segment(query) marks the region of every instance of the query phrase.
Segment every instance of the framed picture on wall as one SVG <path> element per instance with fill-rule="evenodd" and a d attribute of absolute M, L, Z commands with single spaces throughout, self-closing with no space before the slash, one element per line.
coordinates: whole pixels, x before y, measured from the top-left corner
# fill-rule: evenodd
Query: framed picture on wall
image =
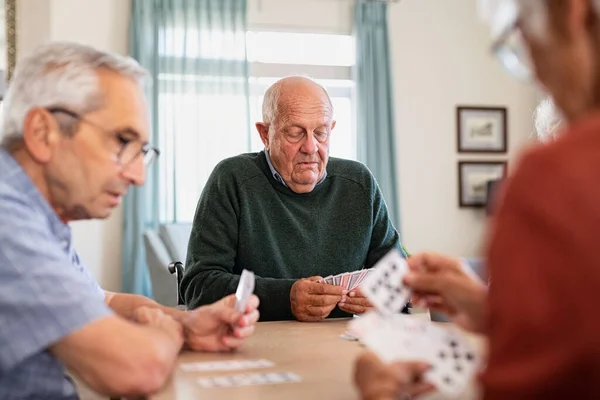
<path fill-rule="evenodd" d="M 485 207 L 487 202 L 489 183 L 493 181 L 498 181 L 506 176 L 507 163 L 503 161 L 499 162 L 477 161 L 459 161 L 458 166 L 458 178 L 459 208 L 478 208 Z"/>
<path fill-rule="evenodd" d="M 505 153 L 507 150 L 507 109 L 503 107 L 487 107 L 457 106 L 457 151 L 460 153 Z"/>

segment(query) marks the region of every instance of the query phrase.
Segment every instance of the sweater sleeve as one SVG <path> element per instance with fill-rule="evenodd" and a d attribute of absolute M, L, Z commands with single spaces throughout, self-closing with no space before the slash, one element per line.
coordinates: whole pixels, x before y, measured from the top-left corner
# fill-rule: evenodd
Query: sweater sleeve
<path fill-rule="evenodd" d="M 236 266 L 236 260 L 238 244 L 239 218 L 240 212 L 238 194 L 239 188 L 232 170 L 227 164 L 221 163 L 215 169 L 209 178 L 199 201 L 193 223 L 189 242 L 184 276 L 181 283 L 181 289 L 186 304 L 190 309 L 215 302 L 227 295 L 235 293 L 243 266 Z M 290 290 L 295 280 L 287 279 L 264 278 L 257 276 L 254 293 L 260 298 L 261 321 L 274 320 L 293 319 L 290 303 Z"/>
<path fill-rule="evenodd" d="M 380 260 L 386 253 L 395 248 L 406 258 L 407 256 L 403 246 L 401 244 L 399 235 L 392 222 L 389 216 L 387 206 L 379 187 L 374 177 L 371 177 L 371 186 L 369 195 L 371 200 L 372 212 L 372 228 L 371 239 L 367 256 L 365 263 L 365 267 L 370 268 Z"/>
<path fill-rule="evenodd" d="M 581 365 L 586 357 L 582 349 L 586 334 L 580 323 L 589 319 L 590 315 L 576 315 L 587 308 L 585 282 L 586 270 L 576 270 L 589 264 L 590 254 L 580 251 L 586 239 L 573 234 L 587 224 L 577 215 L 582 215 L 581 198 L 558 165 L 550 160 L 544 160 L 534 157 L 525 161 L 510 181 L 497 217 L 488 256 L 491 282 L 489 296 L 489 358 L 487 368 L 482 377 L 485 400 L 543 400 L 571 398 L 578 387 L 578 376 L 585 375 Z"/>

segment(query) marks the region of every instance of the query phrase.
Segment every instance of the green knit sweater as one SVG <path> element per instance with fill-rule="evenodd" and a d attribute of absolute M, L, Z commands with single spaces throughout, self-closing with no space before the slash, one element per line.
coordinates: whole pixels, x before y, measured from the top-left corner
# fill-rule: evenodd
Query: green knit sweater
<path fill-rule="evenodd" d="M 378 186 L 370 172 L 362 163 L 330 157 L 327 169 L 327 177 L 309 193 L 297 194 L 274 179 L 263 152 L 240 155 L 223 161 L 217 165 L 209 178 L 199 201 L 194 219 L 181 289 L 188 307 L 193 308 L 214 302 L 227 295 L 235 292 L 242 269 L 248 269 L 256 274 L 255 294 L 260 298 L 261 321 L 293 319 L 290 303 L 290 288 L 297 279 L 316 275 L 325 276 L 371 267 L 390 249 L 395 248 L 403 252 L 398 234 L 389 218 L 386 206 Z M 345 317 L 350 316 L 336 307 L 329 317 Z"/>

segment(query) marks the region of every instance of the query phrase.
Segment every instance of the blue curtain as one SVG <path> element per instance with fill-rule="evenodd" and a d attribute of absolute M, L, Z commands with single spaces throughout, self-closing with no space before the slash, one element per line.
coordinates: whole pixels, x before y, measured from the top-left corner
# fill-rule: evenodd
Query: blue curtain
<path fill-rule="evenodd" d="M 393 87 L 390 66 L 390 61 L 387 16 L 388 4 L 374 1 L 357 1 L 355 8 L 355 31 L 357 51 L 356 71 L 357 103 L 357 122 L 358 152 L 359 160 L 367 165 L 374 175 L 378 182 L 389 210 L 390 216 L 397 229 L 400 230 L 400 220 L 398 198 L 398 183 L 396 169 Z"/>
<path fill-rule="evenodd" d="M 124 201 L 123 291 L 151 296 L 151 287 L 143 244 L 143 235 L 146 230 L 156 228 L 160 223 L 183 222 L 191 221 L 198 198 L 209 175 L 216 164 L 224 158 L 248 151 L 250 146 L 250 134 L 248 65 L 246 52 L 247 6 L 246 0 L 133 0 L 130 39 L 130 53 L 151 73 L 152 83 L 147 90 L 153 132 L 151 140 L 162 152 L 148 173 L 146 186 L 132 190 Z"/>

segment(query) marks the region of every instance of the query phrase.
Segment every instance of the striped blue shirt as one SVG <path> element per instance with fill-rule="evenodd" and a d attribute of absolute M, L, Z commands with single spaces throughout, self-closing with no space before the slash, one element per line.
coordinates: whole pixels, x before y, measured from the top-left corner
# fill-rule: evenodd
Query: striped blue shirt
<path fill-rule="evenodd" d="M 45 199 L 12 156 L 0 146 L 0 400 L 25 399 L 77 399 L 77 394 L 73 382 L 68 378 L 63 364 L 48 351 L 49 347 L 69 334 L 102 317 L 108 316 L 111 312 L 104 302 L 104 293 L 80 261 L 71 244 L 71 232 L 69 227 L 61 221 Z"/>

